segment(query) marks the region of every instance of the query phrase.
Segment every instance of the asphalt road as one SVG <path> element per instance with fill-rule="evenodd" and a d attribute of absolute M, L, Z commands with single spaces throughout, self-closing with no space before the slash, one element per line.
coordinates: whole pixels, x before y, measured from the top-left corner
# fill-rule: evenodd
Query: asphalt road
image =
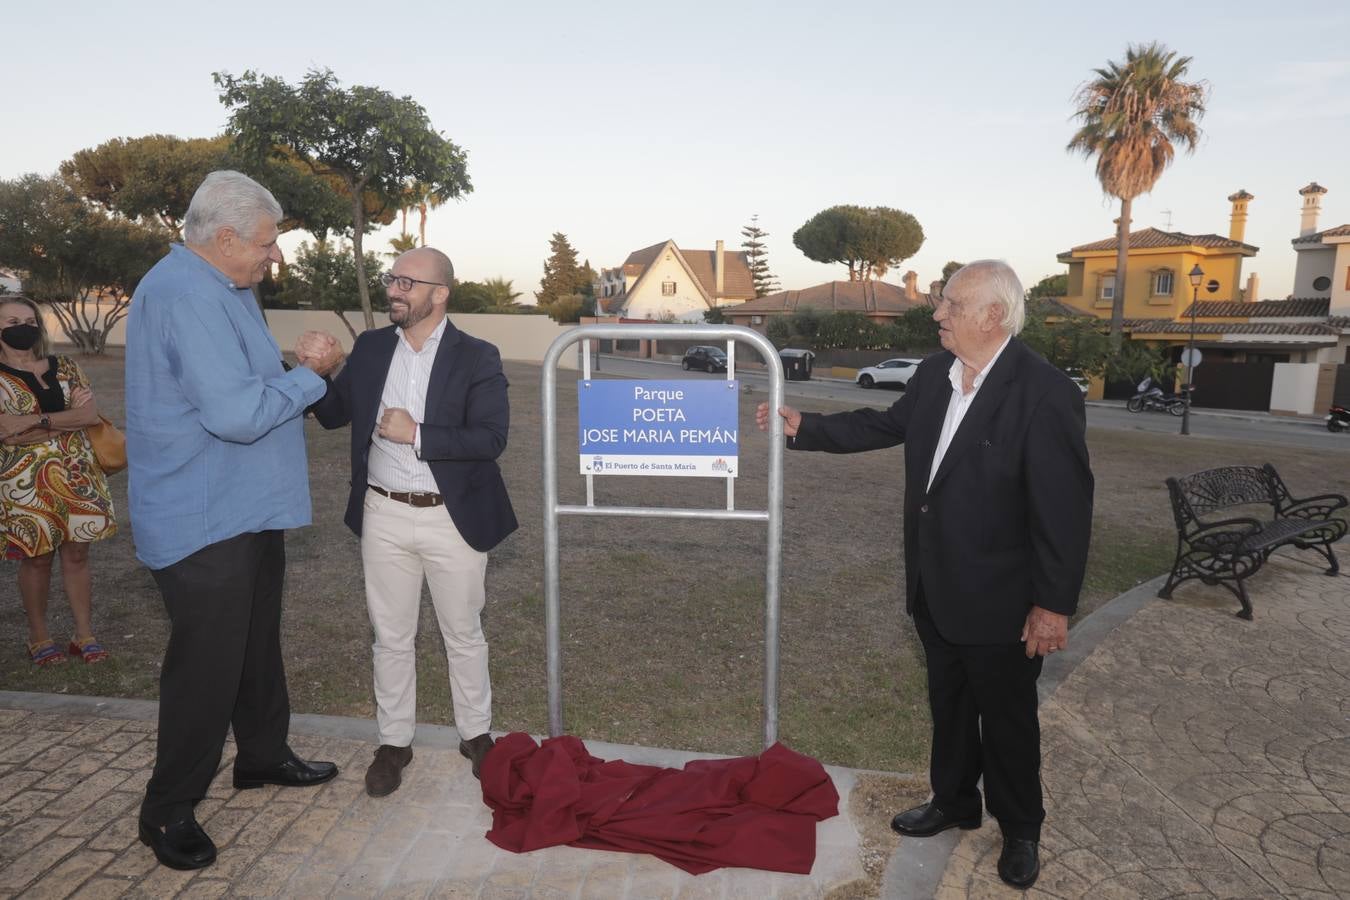
<path fill-rule="evenodd" d="M 1321 420 L 1271 416 L 1266 413 L 1195 410 L 1191 414 L 1191 435 L 1206 438 L 1342 451 L 1350 462 L 1350 432 L 1335 434 L 1328 432 Z M 814 378 L 807 382 L 785 382 L 785 392 L 793 405 L 809 410 L 812 401 L 826 400 L 885 408 L 899 397 L 898 391 L 876 388 L 866 391 L 847 381 Z M 1095 401 L 1088 404 L 1088 426 L 1108 429 L 1133 430 L 1179 435 L 1181 419 L 1165 413 L 1152 412 L 1130 413 L 1124 407 L 1123 401 Z M 724 379 L 725 375 L 683 371 L 678 363 L 601 355 L 595 372 L 602 375 L 649 379 L 710 378 Z M 754 370 L 740 370 L 737 377 L 752 390 L 767 393 L 768 377 Z"/>

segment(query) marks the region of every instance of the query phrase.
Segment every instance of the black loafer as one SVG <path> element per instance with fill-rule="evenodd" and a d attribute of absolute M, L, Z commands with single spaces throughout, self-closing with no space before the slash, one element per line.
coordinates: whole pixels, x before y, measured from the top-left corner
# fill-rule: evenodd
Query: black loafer
<path fill-rule="evenodd" d="M 891 822 L 892 829 L 902 835 L 914 837 L 925 837 L 934 835 L 954 827 L 970 830 L 980 827 L 982 814 L 978 811 L 972 815 L 958 816 L 947 813 L 931 802 L 896 815 Z"/>
<path fill-rule="evenodd" d="M 319 785 L 332 779 L 337 775 L 338 769 L 334 763 L 317 761 L 311 762 L 301 760 L 291 752 L 289 758 L 281 764 L 264 769 L 252 771 L 242 770 L 236 766 L 233 775 L 233 784 L 236 789 L 241 790 L 257 788 L 270 784 L 291 787 L 303 787 Z"/>
<path fill-rule="evenodd" d="M 490 734 L 484 733 L 466 741 L 462 739 L 458 747 L 461 755 L 470 760 L 472 773 L 475 778 L 479 778 L 483 761 L 495 743 Z"/>
<path fill-rule="evenodd" d="M 1005 838 L 998 864 L 998 873 L 1003 881 L 1017 888 L 1026 889 L 1033 885 L 1039 875 L 1038 841 L 1029 839 Z"/>
<path fill-rule="evenodd" d="M 162 829 L 150 824 L 143 818 L 139 820 L 139 835 L 141 842 L 150 847 L 161 864 L 177 870 L 192 870 L 207 867 L 216 860 L 217 851 L 213 841 L 190 814 L 187 818 L 171 823 Z"/>

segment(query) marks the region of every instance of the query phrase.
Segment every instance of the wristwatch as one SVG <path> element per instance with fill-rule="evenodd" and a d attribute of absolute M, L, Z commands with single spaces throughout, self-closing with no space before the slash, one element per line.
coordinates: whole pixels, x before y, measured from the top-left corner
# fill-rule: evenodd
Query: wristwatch
<path fill-rule="evenodd" d="M 40 427 L 46 429 L 50 429 L 52 424 L 49 416 L 45 413 L 40 416 L 39 423 Z"/>

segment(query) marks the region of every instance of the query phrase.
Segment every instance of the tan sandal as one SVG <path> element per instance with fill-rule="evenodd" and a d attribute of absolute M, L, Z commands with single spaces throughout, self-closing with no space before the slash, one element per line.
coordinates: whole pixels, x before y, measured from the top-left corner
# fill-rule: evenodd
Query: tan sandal
<path fill-rule="evenodd" d="M 71 657 L 80 658 L 87 664 L 102 662 L 109 657 L 109 653 L 92 635 L 82 640 L 72 639 L 68 647 L 67 652 Z"/>

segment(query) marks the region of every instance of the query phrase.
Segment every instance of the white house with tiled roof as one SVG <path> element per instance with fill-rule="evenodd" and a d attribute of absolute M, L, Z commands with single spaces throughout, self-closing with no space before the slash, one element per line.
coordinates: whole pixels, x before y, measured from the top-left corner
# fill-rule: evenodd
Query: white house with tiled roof
<path fill-rule="evenodd" d="M 1326 188 L 1314 182 L 1298 191 L 1303 198 L 1302 217 L 1299 236 L 1291 241 L 1297 256 L 1293 296 L 1299 297 L 1327 298 L 1332 315 L 1350 316 L 1350 223 L 1322 230 L 1318 229 L 1322 197 L 1328 192 Z"/>
<path fill-rule="evenodd" d="M 714 250 L 681 250 L 672 239 L 632 252 L 621 267 L 602 269 L 596 291 L 598 314 L 633 319 L 668 320 L 703 322 L 703 312 L 713 307 L 740 303 L 755 296 L 753 282 L 745 252 L 725 251 L 723 241 L 717 241 Z"/>

